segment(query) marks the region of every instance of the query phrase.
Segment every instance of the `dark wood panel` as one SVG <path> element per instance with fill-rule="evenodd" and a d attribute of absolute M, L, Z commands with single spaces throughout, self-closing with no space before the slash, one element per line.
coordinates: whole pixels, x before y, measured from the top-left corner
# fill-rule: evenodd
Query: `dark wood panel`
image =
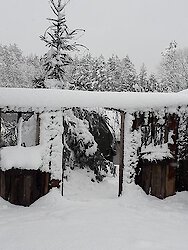
<path fill-rule="evenodd" d="M 28 206 L 30 205 L 39 198 L 49 192 L 49 188 L 50 174 L 45 172 L 42 172 L 38 170 L 28 170 L 13 169 L 5 171 L 0 170 L 0 196 L 11 203 L 18 205 Z"/>
<path fill-rule="evenodd" d="M 177 170 L 177 175 L 176 190 L 179 191 L 188 191 L 188 160 L 182 160 L 180 161 L 179 162 L 179 166 Z"/>
<path fill-rule="evenodd" d="M 176 191 L 176 184 L 175 186 L 176 180 L 176 171 L 174 167 L 170 165 L 168 165 L 166 169 L 166 173 L 167 171 L 166 176 L 166 197 L 174 195 Z"/>
<path fill-rule="evenodd" d="M 174 195 L 176 191 L 175 187 L 176 179 L 176 169 L 172 166 L 171 166 L 169 161 L 163 160 L 165 161 L 158 162 L 154 162 L 140 161 L 138 165 L 139 170 L 137 169 L 135 181 L 146 193 L 146 194 L 150 194 L 157 197 L 161 199 L 163 199 L 169 196 Z"/>
<path fill-rule="evenodd" d="M 151 193 L 150 192 L 151 186 L 151 178 L 152 170 L 151 166 L 147 166 L 149 165 L 145 166 L 144 167 L 142 173 L 142 187 L 146 193 L 147 194 Z"/>
<path fill-rule="evenodd" d="M 154 166 L 156 165 L 152 166 L 151 184 L 151 195 L 155 196 L 159 198 L 162 198 L 161 195 L 162 197 L 161 192 L 161 166 Z"/>

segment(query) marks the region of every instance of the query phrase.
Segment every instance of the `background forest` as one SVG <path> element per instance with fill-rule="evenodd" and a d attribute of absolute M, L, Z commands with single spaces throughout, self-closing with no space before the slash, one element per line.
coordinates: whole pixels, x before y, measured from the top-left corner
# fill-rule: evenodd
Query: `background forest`
<path fill-rule="evenodd" d="M 127 91 L 146 92 L 150 91 L 167 92 L 177 92 L 187 88 L 188 86 L 188 49 L 178 49 L 176 42 L 171 42 L 169 46 L 162 52 L 161 61 L 155 74 L 149 74 L 144 64 L 141 67 L 139 72 L 137 72 L 134 65 L 131 61 L 128 55 L 121 59 L 116 55 L 112 55 L 110 58 L 106 59 L 101 55 L 100 57 L 94 57 L 90 54 L 83 55 L 82 57 L 73 57 L 71 64 L 65 67 L 64 80 L 62 85 L 58 83 L 55 87 L 60 88 L 85 90 L 94 91 Z M 45 76 L 44 63 L 44 59 L 34 55 L 25 56 L 17 45 L 13 44 L 14 45 L 0 45 L 0 86 L 5 87 L 48 88 L 52 86 L 45 86 L 44 82 Z"/>

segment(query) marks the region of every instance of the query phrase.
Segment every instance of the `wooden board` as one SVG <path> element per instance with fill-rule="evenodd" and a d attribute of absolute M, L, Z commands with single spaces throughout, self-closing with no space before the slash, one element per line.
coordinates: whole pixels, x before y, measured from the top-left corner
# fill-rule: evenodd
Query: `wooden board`
<path fill-rule="evenodd" d="M 179 168 L 177 170 L 177 175 L 176 190 L 179 191 L 188 191 L 188 160 L 182 160 L 180 161 L 179 162 Z"/>
<path fill-rule="evenodd" d="M 151 181 L 151 195 L 155 196 L 159 198 L 162 198 L 161 189 L 161 166 L 151 166 L 152 170 Z"/>
<path fill-rule="evenodd" d="M 151 180 L 152 168 L 150 166 L 146 166 L 143 168 L 142 175 L 142 187 L 146 193 L 147 194 L 151 193 L 150 192 L 151 186 Z"/>
<path fill-rule="evenodd" d="M 166 197 L 174 195 L 176 192 L 176 171 L 174 167 L 170 165 L 168 165 L 166 169 Z"/>
<path fill-rule="evenodd" d="M 11 169 L 4 172 L 4 171 L 0 170 L 0 196 L 11 203 L 18 205 L 28 206 L 30 205 L 39 198 L 46 194 L 49 190 L 49 186 L 50 174 L 45 172 L 42 172 L 38 170 L 25 170 L 15 169 Z"/>
<path fill-rule="evenodd" d="M 140 170 L 137 173 L 135 180 L 136 184 L 137 184 L 142 187 L 142 189 L 147 193 L 145 194 L 150 194 L 161 199 L 163 199 L 167 197 L 175 194 L 176 190 L 175 186 L 176 180 L 176 170 L 172 165 L 171 167 L 170 162 L 163 161 L 163 162 L 154 163 L 146 162 L 139 162 L 139 166 Z"/>

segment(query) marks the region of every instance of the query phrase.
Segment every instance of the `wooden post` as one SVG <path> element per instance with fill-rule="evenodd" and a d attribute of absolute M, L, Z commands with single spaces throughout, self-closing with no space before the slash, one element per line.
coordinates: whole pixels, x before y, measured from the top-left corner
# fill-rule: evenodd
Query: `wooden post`
<path fill-rule="evenodd" d="M 64 177 L 65 163 L 65 157 L 64 159 L 65 155 L 65 142 L 64 144 L 65 140 L 65 136 L 64 125 L 65 124 L 64 119 L 64 112 L 63 115 L 63 125 L 62 123 L 63 128 L 62 141 L 63 146 L 62 153 L 62 178 L 61 183 L 62 181 L 61 186 L 61 191 L 63 197 L 64 194 Z"/>
<path fill-rule="evenodd" d="M 0 108 L 0 147 L 2 147 L 2 143 L 1 130 L 1 115 L 2 113 Z"/>
<path fill-rule="evenodd" d="M 121 111 L 121 121 L 120 138 L 120 151 L 119 168 L 119 188 L 118 197 L 122 195 L 123 187 L 123 177 L 124 161 L 124 137 L 125 121 L 125 112 Z"/>
<path fill-rule="evenodd" d="M 18 112 L 17 119 L 17 145 L 20 146 L 21 146 L 22 142 L 22 113 L 20 112 Z"/>
<path fill-rule="evenodd" d="M 39 145 L 40 141 L 40 118 L 39 113 L 37 113 L 36 124 L 36 132 L 35 145 Z"/>

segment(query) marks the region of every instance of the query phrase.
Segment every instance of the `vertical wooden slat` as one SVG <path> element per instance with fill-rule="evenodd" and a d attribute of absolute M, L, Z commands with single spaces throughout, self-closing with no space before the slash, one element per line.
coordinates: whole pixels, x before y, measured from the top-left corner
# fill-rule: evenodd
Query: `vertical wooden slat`
<path fill-rule="evenodd" d="M 152 166 L 152 170 L 151 187 L 151 195 L 155 196 L 161 199 L 165 197 L 162 197 L 161 189 L 162 183 L 161 184 L 162 180 L 162 168 L 164 167 L 158 164 L 153 164 Z"/>
<path fill-rule="evenodd" d="M 142 169 L 142 179 L 141 186 L 146 193 L 147 194 L 149 194 L 151 185 L 151 179 L 152 167 L 149 165 L 144 166 L 143 164 Z"/>
<path fill-rule="evenodd" d="M 1 170 L 0 171 L 0 196 L 5 199 L 5 172 Z"/>
<path fill-rule="evenodd" d="M 10 185 L 9 198 L 9 202 L 13 204 L 18 204 L 18 200 L 17 198 L 18 194 L 17 189 L 17 178 L 18 172 L 17 168 L 14 172 L 12 169 L 9 171 L 10 179 Z"/>
<path fill-rule="evenodd" d="M 166 190 L 166 182 L 167 170 L 167 166 L 168 168 L 167 164 L 162 163 L 164 164 L 161 166 L 161 198 L 163 199 L 167 197 Z"/>
<path fill-rule="evenodd" d="M 119 187 L 118 196 L 121 196 L 122 195 L 123 187 L 123 177 L 124 161 L 124 135 L 125 131 L 124 133 L 125 125 L 125 112 L 121 111 L 121 122 L 120 139 L 120 151 L 119 168 Z"/>
<path fill-rule="evenodd" d="M 10 176 L 11 170 L 7 170 L 6 172 L 5 170 L 5 199 L 9 201 L 10 197 L 11 189 L 11 174 Z"/>
<path fill-rule="evenodd" d="M 33 184 L 32 181 L 35 175 L 33 173 L 33 177 L 32 175 L 29 171 L 29 174 L 27 171 L 24 175 L 23 188 L 24 186 L 23 199 L 23 205 L 28 206 L 32 203 L 31 198 L 31 194 L 33 186 L 31 185 Z"/>
<path fill-rule="evenodd" d="M 167 174 L 166 172 L 166 197 L 170 196 L 175 194 L 176 190 L 176 172 L 174 167 L 169 164 L 168 163 L 166 170 Z"/>
<path fill-rule="evenodd" d="M 50 178 L 50 174 L 49 173 L 45 173 L 45 180 L 44 191 L 44 195 L 48 193 L 49 191 L 49 186 Z"/>

